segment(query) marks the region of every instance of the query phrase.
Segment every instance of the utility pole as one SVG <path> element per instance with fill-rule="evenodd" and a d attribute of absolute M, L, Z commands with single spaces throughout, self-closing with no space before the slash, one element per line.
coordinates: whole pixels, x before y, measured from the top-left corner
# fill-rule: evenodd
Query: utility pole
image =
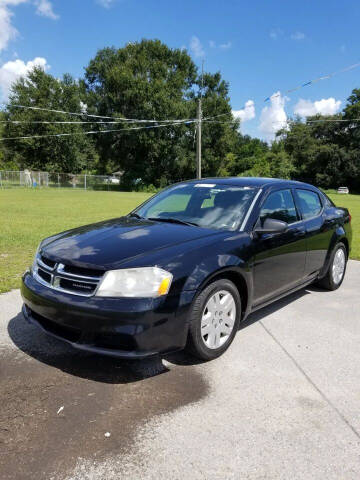
<path fill-rule="evenodd" d="M 201 141 L 202 115 L 202 111 L 201 98 L 198 99 L 197 116 L 197 133 L 196 154 L 196 175 L 198 179 L 201 179 L 201 145 L 202 147 Z"/>
<path fill-rule="evenodd" d="M 201 167 L 202 155 L 201 149 L 202 145 L 201 135 L 202 131 L 202 103 L 204 72 L 204 60 L 202 63 L 202 79 L 201 83 L 200 96 L 198 100 L 197 115 L 197 132 L 196 155 L 196 169 L 197 179 L 201 179 L 202 177 Z"/>

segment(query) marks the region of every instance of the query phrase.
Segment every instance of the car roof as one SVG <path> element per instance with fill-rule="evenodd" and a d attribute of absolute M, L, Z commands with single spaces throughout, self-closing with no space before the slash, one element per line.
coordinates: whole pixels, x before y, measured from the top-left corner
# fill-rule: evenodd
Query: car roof
<path fill-rule="evenodd" d="M 261 188 L 273 186 L 291 186 L 317 188 L 312 185 L 305 183 L 297 181 L 282 179 L 273 178 L 255 177 L 214 177 L 210 178 L 204 178 L 200 180 L 196 179 L 187 181 L 186 183 L 194 183 L 211 184 L 211 183 L 248 187 Z"/>

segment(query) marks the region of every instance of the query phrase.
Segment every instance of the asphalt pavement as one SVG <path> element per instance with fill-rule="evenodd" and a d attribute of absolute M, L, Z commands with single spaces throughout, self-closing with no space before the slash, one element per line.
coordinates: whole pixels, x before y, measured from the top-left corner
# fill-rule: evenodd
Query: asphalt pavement
<path fill-rule="evenodd" d="M 229 479 L 360 480 L 360 262 L 350 261 L 344 283 L 336 292 L 327 292 L 311 286 L 253 314 L 238 333 L 230 349 L 220 359 L 202 364 L 181 353 L 149 360 L 128 362 L 79 352 L 57 340 L 48 337 L 22 318 L 19 290 L 0 295 L 0 480 L 37 480 L 188 479 L 225 480 Z"/>

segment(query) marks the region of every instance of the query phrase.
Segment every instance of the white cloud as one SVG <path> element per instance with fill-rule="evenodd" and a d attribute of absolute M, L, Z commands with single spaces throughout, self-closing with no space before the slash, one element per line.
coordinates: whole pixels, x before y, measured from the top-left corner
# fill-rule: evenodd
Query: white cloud
<path fill-rule="evenodd" d="M 42 16 L 44 16 L 50 18 L 54 20 L 58 19 L 59 17 L 58 15 L 54 13 L 52 3 L 48 0 L 35 0 L 35 4 L 37 8 L 36 13 Z"/>
<path fill-rule="evenodd" d="M 220 50 L 221 49 L 230 49 L 232 45 L 232 42 L 230 41 L 227 42 L 219 45 Z"/>
<path fill-rule="evenodd" d="M 110 8 L 114 2 L 116 0 L 96 0 L 98 4 L 104 7 L 105 8 Z"/>
<path fill-rule="evenodd" d="M 80 100 L 80 108 L 82 113 L 87 113 L 88 105 Z"/>
<path fill-rule="evenodd" d="M 302 117 L 306 117 L 318 114 L 325 115 L 333 115 L 339 111 L 341 105 L 341 101 L 339 100 L 336 101 L 333 97 L 327 99 L 323 99 L 313 102 L 309 100 L 301 99 L 298 101 L 294 108 L 294 113 Z"/>
<path fill-rule="evenodd" d="M 245 108 L 238 110 L 233 110 L 232 113 L 235 118 L 241 120 L 241 123 L 248 121 L 254 118 L 255 118 L 255 108 L 254 101 L 252 100 L 248 100 L 245 104 Z"/>
<path fill-rule="evenodd" d="M 298 31 L 292 34 L 291 35 L 291 39 L 294 40 L 299 41 L 305 39 L 305 34 L 302 32 Z"/>
<path fill-rule="evenodd" d="M 37 57 L 32 60 L 26 63 L 19 59 L 13 61 L 9 61 L 3 65 L 0 69 L 0 90 L 1 94 L 0 96 L 3 100 L 7 100 L 10 90 L 12 83 L 22 76 L 25 76 L 36 66 L 40 67 L 46 70 L 50 68 L 45 58 Z"/>
<path fill-rule="evenodd" d="M 280 36 L 284 33 L 283 32 L 281 29 L 277 28 L 275 28 L 270 31 L 269 35 L 271 39 L 275 40 Z"/>
<path fill-rule="evenodd" d="M 230 49 L 232 46 L 232 42 L 230 41 L 217 45 L 215 41 L 211 40 L 210 39 L 209 44 L 210 48 L 214 49 L 218 48 L 223 50 Z"/>
<path fill-rule="evenodd" d="M 10 8 L 17 6 L 23 3 L 30 3 L 30 0 L 0 0 L 0 52 L 6 49 L 10 41 L 14 40 L 17 37 L 18 33 L 17 29 L 13 26 L 11 21 L 13 14 Z M 51 2 L 48 0 L 34 0 L 34 4 L 37 8 L 36 12 L 40 15 L 46 16 L 53 19 L 57 19 L 58 17 L 53 11 Z"/>
<path fill-rule="evenodd" d="M 205 54 L 203 47 L 198 37 L 194 36 L 192 36 L 190 43 L 190 50 L 194 56 L 196 58 L 203 57 Z"/>
<path fill-rule="evenodd" d="M 287 115 L 284 108 L 285 107 L 285 103 L 288 99 L 287 97 L 283 97 L 279 92 L 275 92 L 270 98 L 270 104 L 262 109 L 260 119 L 260 124 L 259 128 L 264 136 L 268 141 L 273 140 L 276 132 L 282 128 L 286 128 L 287 124 Z"/>
<path fill-rule="evenodd" d="M 13 26 L 11 22 L 12 13 L 7 6 L 15 6 L 21 3 L 23 3 L 28 0 L 0 0 L 0 52 L 6 49 L 9 42 L 15 39 L 19 32 Z"/>

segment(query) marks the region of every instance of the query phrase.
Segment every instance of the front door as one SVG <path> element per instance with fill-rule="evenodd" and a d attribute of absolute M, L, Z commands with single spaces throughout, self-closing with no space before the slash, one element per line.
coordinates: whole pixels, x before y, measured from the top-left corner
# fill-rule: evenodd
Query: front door
<path fill-rule="evenodd" d="M 288 228 L 284 233 L 256 235 L 254 239 L 255 252 L 254 261 L 254 305 L 261 304 L 301 283 L 304 277 L 306 254 L 306 248 L 305 227 L 296 210 L 292 189 L 281 189 L 270 193 L 262 204 L 257 225 L 262 225 L 266 218 L 271 218 L 288 222 Z"/>

